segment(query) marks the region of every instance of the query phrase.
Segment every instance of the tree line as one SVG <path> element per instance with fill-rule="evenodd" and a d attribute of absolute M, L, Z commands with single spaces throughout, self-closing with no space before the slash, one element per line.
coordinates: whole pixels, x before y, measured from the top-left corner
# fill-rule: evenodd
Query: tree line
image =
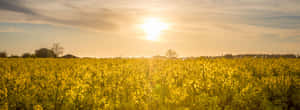
<path fill-rule="evenodd" d="M 70 54 L 63 55 L 64 48 L 58 43 L 54 43 L 51 49 L 47 48 L 42 48 L 35 50 L 36 51 L 32 54 L 30 53 L 25 53 L 20 56 L 16 55 L 14 55 L 8 56 L 6 52 L 0 52 L 0 58 L 77 58 L 77 56 Z M 64 56 L 61 56 L 62 55 Z"/>
<path fill-rule="evenodd" d="M 6 52 L 0 52 L 0 58 L 78 58 L 77 56 L 70 54 L 63 55 L 64 48 L 58 43 L 54 43 L 52 47 L 53 48 L 42 48 L 35 50 L 34 54 L 28 53 L 24 53 L 24 54 L 20 56 L 14 55 L 8 56 Z M 203 56 L 201 57 L 212 58 L 243 58 L 247 57 L 254 58 L 300 58 L 299 55 L 291 54 L 240 54 L 236 55 L 228 54 L 224 54 L 226 55 L 218 56 Z M 179 55 L 178 54 L 175 50 L 171 49 L 168 49 L 165 54 L 165 56 L 158 55 L 151 57 L 154 58 L 178 58 Z M 199 58 L 197 57 L 184 57 L 187 58 Z"/>
<path fill-rule="evenodd" d="M 58 43 L 54 43 L 51 49 L 47 48 L 42 48 L 35 50 L 35 52 L 33 54 L 29 53 L 25 53 L 20 56 L 16 55 L 14 55 L 8 56 L 6 52 L 0 52 L 0 58 L 78 58 L 77 56 L 70 54 L 63 55 L 64 48 Z M 159 56 L 161 55 L 153 56 L 153 58 L 177 58 L 178 56 L 177 52 L 175 50 L 169 49 L 168 49 L 165 54 L 165 56 Z M 61 56 L 62 55 L 64 56 Z"/>

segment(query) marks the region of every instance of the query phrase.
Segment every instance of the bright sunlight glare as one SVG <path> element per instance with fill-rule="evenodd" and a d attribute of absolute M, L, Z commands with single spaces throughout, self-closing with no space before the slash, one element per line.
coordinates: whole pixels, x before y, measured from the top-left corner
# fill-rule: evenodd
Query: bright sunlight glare
<path fill-rule="evenodd" d="M 161 33 L 161 31 L 166 30 L 168 27 L 169 26 L 165 23 L 160 21 L 159 19 L 155 18 L 147 18 L 149 19 L 145 19 L 144 24 L 141 25 L 142 30 L 143 29 L 147 36 L 147 40 L 156 41 L 157 41 Z"/>

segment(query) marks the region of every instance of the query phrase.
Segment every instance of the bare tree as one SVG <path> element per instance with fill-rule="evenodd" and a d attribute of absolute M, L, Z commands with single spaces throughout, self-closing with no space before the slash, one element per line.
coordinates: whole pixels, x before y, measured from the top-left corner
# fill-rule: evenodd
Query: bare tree
<path fill-rule="evenodd" d="M 177 52 L 171 49 L 168 49 L 166 53 L 166 57 L 170 58 L 174 58 L 178 57 L 178 56 Z"/>
<path fill-rule="evenodd" d="M 51 50 L 55 53 L 56 57 L 58 57 L 63 54 L 63 52 L 64 48 L 58 43 L 54 43 L 52 49 Z"/>

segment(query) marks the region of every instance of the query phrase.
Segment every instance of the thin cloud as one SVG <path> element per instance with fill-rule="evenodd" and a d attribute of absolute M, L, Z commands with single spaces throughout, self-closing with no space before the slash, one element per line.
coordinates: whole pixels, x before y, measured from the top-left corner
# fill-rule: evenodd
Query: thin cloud
<path fill-rule="evenodd" d="M 20 0 L 0 0 L 0 10 L 4 10 L 18 13 L 22 13 L 25 15 L 17 15 L 17 16 L 13 13 L 6 12 L 6 16 L 2 17 L 2 19 L 10 20 L 11 16 L 14 16 L 15 22 L 22 21 L 20 22 L 43 23 L 58 25 L 63 25 L 67 26 L 83 28 L 98 31 L 106 30 L 104 31 L 116 30 L 120 29 L 120 25 L 129 23 L 135 21 L 136 18 L 134 18 L 136 13 L 129 13 L 132 12 L 138 12 L 138 10 L 132 10 L 128 9 L 120 10 L 114 10 L 107 8 L 102 8 L 96 9 L 93 11 L 87 11 L 84 9 L 80 7 L 73 6 L 72 4 L 64 4 L 65 8 L 69 8 L 73 12 L 72 16 L 67 17 L 55 16 L 53 13 L 65 14 L 62 12 L 56 12 L 45 10 L 40 10 L 34 9 L 36 10 L 27 7 L 23 5 L 25 2 Z"/>
<path fill-rule="evenodd" d="M 8 33 L 15 32 L 26 32 L 24 30 L 19 28 L 13 27 L 0 27 L 0 33 L 5 33 L 10 32 Z"/>
<path fill-rule="evenodd" d="M 22 13 L 37 16 L 35 15 L 40 15 L 29 8 L 25 7 L 27 6 L 21 5 L 23 4 L 21 0 L 0 0 L 0 9 L 5 10 L 11 11 L 18 12 Z"/>
<path fill-rule="evenodd" d="M 300 8 L 296 7 L 300 2 L 296 0 L 282 1 L 264 0 L 266 1 L 256 0 L 246 0 L 242 1 L 230 0 L 192 0 L 190 1 L 180 1 L 176 2 L 168 1 L 155 1 L 158 3 L 168 3 L 162 6 L 170 8 L 168 11 L 162 12 L 156 12 L 152 15 L 158 14 L 157 13 L 168 17 L 171 19 L 180 19 L 180 17 L 184 17 L 183 21 L 178 20 L 173 23 L 178 23 L 173 28 L 178 29 L 174 31 L 187 31 L 193 33 L 200 31 L 206 31 L 210 30 L 209 32 L 216 30 L 223 31 L 230 33 L 240 33 L 232 35 L 242 35 L 251 31 L 250 35 L 260 35 L 265 32 L 283 35 L 298 34 L 294 32 L 300 29 L 300 17 L 295 13 L 300 12 Z M 52 5 L 46 5 L 49 1 L 44 1 L 30 0 L 32 2 L 26 2 L 27 0 L 0 0 L 0 10 L 10 11 L 25 14 L 23 15 L 17 15 L 10 13 L 5 13 L 7 16 L 0 17 L 0 21 L 10 20 L 33 23 L 44 23 L 48 24 L 69 26 L 98 31 L 114 31 L 122 29 L 126 31 L 130 27 L 139 19 L 148 13 L 145 9 L 116 8 L 122 3 L 118 1 L 109 1 L 111 9 L 101 5 L 109 4 L 107 2 L 92 0 L 77 0 L 81 4 L 67 1 L 55 0 L 51 1 Z M 125 3 L 134 3 L 138 0 L 129 0 Z M 151 4 L 150 1 L 143 1 L 143 4 Z M 56 5 L 55 9 L 51 8 Z M 249 30 L 249 28 L 253 28 L 253 30 Z"/>

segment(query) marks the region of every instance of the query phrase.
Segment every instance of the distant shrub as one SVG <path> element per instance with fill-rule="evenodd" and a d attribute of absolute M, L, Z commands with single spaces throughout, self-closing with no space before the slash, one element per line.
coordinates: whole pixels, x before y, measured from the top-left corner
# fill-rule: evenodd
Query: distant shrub
<path fill-rule="evenodd" d="M 62 58 L 79 58 L 76 56 L 71 54 L 67 54 L 67 55 L 62 56 Z"/>
<path fill-rule="evenodd" d="M 20 56 L 16 55 L 13 55 L 9 56 L 9 58 L 20 58 Z"/>

